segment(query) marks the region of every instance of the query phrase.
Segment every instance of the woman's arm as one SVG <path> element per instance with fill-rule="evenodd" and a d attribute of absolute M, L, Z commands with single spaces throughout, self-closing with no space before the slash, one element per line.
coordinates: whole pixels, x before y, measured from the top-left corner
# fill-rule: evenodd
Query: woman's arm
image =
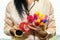
<path fill-rule="evenodd" d="M 56 28 L 54 16 L 53 9 L 52 5 L 50 4 L 49 16 L 48 25 L 48 29 L 46 31 L 48 34 L 48 38 L 49 38 L 53 37 L 56 33 Z"/>
<path fill-rule="evenodd" d="M 18 26 L 14 24 L 13 20 L 12 19 L 10 14 L 11 10 L 10 11 L 11 5 L 11 1 L 7 6 L 6 10 L 5 21 L 4 33 L 11 36 L 15 36 L 14 32 L 17 30 L 19 29 L 17 28 Z M 17 26 L 17 27 L 16 28 L 16 26 Z"/>
<path fill-rule="evenodd" d="M 5 21 L 4 33 L 8 35 L 11 35 L 10 30 L 13 28 L 14 24 L 11 18 L 10 13 L 10 8 L 9 4 L 10 6 L 10 2 L 7 6 L 6 10 Z"/>
<path fill-rule="evenodd" d="M 49 16 L 48 21 L 47 30 L 45 31 L 39 30 L 38 32 L 43 39 L 45 38 L 49 38 L 53 37 L 56 33 L 56 29 L 54 16 L 53 9 L 52 5 L 51 4 L 50 2 L 49 12 Z"/>
<path fill-rule="evenodd" d="M 21 32 L 19 28 L 19 25 L 14 23 L 14 22 L 11 17 L 11 14 L 10 14 L 12 10 L 11 9 L 11 4 L 8 4 L 7 9 L 6 7 L 6 11 L 5 22 L 4 33 L 11 36 L 16 37 L 20 37 L 22 36 L 18 35 L 20 33 L 16 33 L 17 31 L 20 32 Z M 18 31 L 18 30 L 19 30 L 20 31 Z"/>

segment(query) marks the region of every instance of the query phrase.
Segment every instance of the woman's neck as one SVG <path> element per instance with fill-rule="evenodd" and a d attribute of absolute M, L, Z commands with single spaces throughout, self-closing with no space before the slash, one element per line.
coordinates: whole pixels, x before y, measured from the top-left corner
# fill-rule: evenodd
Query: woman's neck
<path fill-rule="evenodd" d="M 28 4 L 28 8 L 30 8 L 31 4 L 35 1 L 33 0 L 27 0 Z"/>

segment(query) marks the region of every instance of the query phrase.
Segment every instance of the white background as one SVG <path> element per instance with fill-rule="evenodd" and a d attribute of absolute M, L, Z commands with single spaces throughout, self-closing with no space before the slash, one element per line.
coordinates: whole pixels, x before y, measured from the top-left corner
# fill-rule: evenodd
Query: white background
<path fill-rule="evenodd" d="M 10 1 L 12 0 L 0 0 L 0 38 L 10 38 L 10 37 L 5 35 L 3 29 L 4 31 L 4 23 L 5 11 L 6 7 L 9 2 Z M 55 35 L 60 35 L 60 0 L 48 0 L 51 1 L 52 5 L 53 5 L 55 18 L 56 22 L 56 32 L 57 34 Z"/>

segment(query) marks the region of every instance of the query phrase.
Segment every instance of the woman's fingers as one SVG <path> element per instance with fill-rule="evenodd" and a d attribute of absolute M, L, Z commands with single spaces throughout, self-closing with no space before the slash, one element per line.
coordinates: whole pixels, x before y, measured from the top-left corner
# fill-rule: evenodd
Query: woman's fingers
<path fill-rule="evenodd" d="M 13 29 L 19 30 L 19 26 L 17 25 L 12 26 L 15 28 Z"/>
<path fill-rule="evenodd" d="M 33 30 L 37 30 L 38 29 L 33 27 L 29 25 L 28 26 L 29 28 Z"/>
<path fill-rule="evenodd" d="M 39 26 L 33 27 L 29 25 L 28 26 L 29 28 L 36 31 L 42 30 L 41 29 Z"/>

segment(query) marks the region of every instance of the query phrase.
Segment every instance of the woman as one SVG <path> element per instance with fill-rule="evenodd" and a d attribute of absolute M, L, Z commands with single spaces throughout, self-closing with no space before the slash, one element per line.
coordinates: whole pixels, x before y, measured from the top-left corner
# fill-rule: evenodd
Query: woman
<path fill-rule="evenodd" d="M 56 31 L 56 28 L 54 23 L 55 23 L 54 19 L 53 10 L 51 3 L 47 0 L 12 0 L 8 5 L 6 11 L 5 23 L 5 27 L 4 30 L 5 34 L 6 34 L 12 37 L 12 40 L 48 40 L 54 36 Z M 38 9 L 41 13 L 48 14 L 48 21 L 46 25 L 47 30 L 46 28 L 44 31 L 39 28 L 40 27 L 37 27 L 33 28 L 35 27 L 32 28 L 29 24 L 28 28 L 29 26 L 29 29 L 31 29 L 28 34 L 28 31 L 27 33 L 23 33 L 22 35 L 22 31 L 19 30 L 19 25 L 21 22 L 25 22 L 26 21 L 26 17 L 30 15 L 33 15 Z M 20 33 L 21 34 L 18 33 L 19 31 Z"/>

